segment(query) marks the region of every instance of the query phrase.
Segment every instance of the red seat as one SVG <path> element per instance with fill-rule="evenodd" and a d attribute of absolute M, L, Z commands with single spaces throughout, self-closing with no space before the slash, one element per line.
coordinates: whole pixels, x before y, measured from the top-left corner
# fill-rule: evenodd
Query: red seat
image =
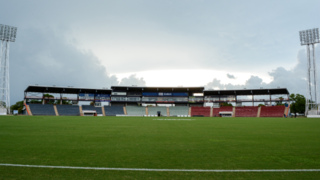
<path fill-rule="evenodd" d="M 238 117 L 257 117 L 258 109 L 260 107 L 256 106 L 247 106 L 245 107 L 236 107 L 235 112 L 235 116 Z"/>
<path fill-rule="evenodd" d="M 260 117 L 283 117 L 285 108 L 285 106 L 262 106 L 261 108 Z"/>

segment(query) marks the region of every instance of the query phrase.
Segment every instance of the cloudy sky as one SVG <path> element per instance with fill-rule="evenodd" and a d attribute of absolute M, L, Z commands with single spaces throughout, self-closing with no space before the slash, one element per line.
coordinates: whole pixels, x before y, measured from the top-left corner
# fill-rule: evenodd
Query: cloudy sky
<path fill-rule="evenodd" d="M 100 88 L 115 85 L 168 86 L 204 86 L 208 89 L 215 89 L 258 88 L 262 87 L 266 88 L 287 87 L 290 93 L 298 93 L 305 94 L 306 60 L 305 47 L 300 45 L 298 32 L 302 30 L 320 27 L 320 1 L 296 0 L 271 0 L 267 1 L 251 0 L 240 0 L 211 1 L 195 0 L 174 1 L 130 0 L 126 1 L 88 0 L 0 0 L 0 23 L 18 27 L 17 41 L 11 44 L 10 55 L 11 98 L 13 103 L 23 98 L 23 90 L 30 84 Z M 316 56 L 320 58 L 320 48 L 316 46 Z"/>

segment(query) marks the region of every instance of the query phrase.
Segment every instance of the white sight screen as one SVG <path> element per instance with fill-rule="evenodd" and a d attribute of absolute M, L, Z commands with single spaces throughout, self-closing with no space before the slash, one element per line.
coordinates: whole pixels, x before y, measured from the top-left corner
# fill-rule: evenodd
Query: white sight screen
<path fill-rule="evenodd" d="M 317 43 L 320 43 L 319 36 L 319 29 L 317 28 L 313 28 L 315 29 L 304 30 L 306 31 L 301 31 L 299 32 L 300 36 L 301 45 L 305 45 Z"/>
<path fill-rule="evenodd" d="M 15 42 L 16 35 L 17 31 L 17 28 L 12 26 L 4 25 L 0 24 L 0 40 L 4 41 L 8 41 Z"/>

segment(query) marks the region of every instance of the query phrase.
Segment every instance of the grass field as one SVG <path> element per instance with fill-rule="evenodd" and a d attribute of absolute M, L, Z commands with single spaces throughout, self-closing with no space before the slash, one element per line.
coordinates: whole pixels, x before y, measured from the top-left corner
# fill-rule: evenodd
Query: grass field
<path fill-rule="evenodd" d="M 286 118 L 184 118 L 194 120 L 153 120 L 158 118 L 136 117 L 53 117 L 19 116 L 1 116 L 0 121 L 0 163 L 65 166 L 95 167 L 134 168 L 179 169 L 320 169 L 320 119 L 312 119 L 300 118 L 294 119 Z M 320 172 L 169 172 L 119 171 L 91 170 L 59 169 L 16 167 L 8 167 L 0 166 L 0 179 L 320 179 Z"/>

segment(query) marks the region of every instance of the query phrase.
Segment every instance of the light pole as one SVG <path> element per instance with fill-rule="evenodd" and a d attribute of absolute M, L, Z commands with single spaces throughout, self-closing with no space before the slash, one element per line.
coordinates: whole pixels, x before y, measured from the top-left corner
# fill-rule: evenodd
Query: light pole
<path fill-rule="evenodd" d="M 319 95 L 318 91 L 317 78 L 316 64 L 315 51 L 315 45 L 316 43 L 320 43 L 319 36 L 319 31 L 318 27 L 313 29 L 305 30 L 299 32 L 300 36 L 301 46 L 306 45 L 307 49 L 307 89 L 306 102 L 305 115 L 318 115 L 318 107 L 319 99 L 318 101 Z"/>
<path fill-rule="evenodd" d="M 10 90 L 9 71 L 9 56 L 10 42 L 15 42 L 16 35 L 17 31 L 17 28 L 15 27 L 0 24 L 0 39 L 1 43 L 0 56 L 0 115 L 3 115 L 10 114 Z"/>

